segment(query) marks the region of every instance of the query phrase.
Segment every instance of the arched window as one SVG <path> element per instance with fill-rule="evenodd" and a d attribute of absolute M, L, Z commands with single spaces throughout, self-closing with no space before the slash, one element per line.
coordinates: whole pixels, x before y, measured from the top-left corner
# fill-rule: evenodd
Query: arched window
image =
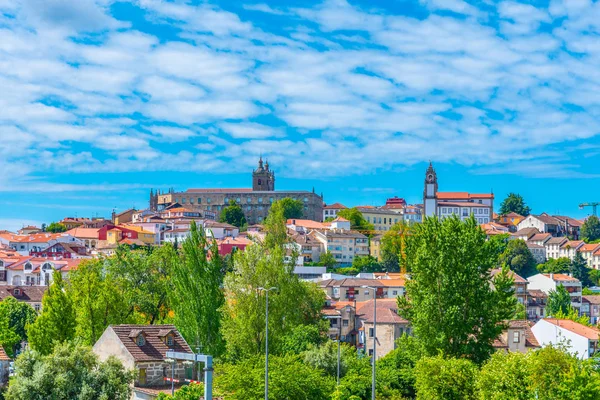
<path fill-rule="evenodd" d="M 3 268 L 4 267 L 4 263 L 1 259 L 0 261 L 0 268 Z"/>
<path fill-rule="evenodd" d="M 53 269 L 53 268 L 52 264 L 48 263 L 44 263 L 42 267 L 42 270 L 45 271 Z"/>
<path fill-rule="evenodd" d="M 136 340 L 136 344 L 140 347 L 145 345 L 145 339 L 144 335 L 140 333 L 137 337 Z"/>
<path fill-rule="evenodd" d="M 32 264 L 30 262 L 26 262 L 28 263 L 25 263 L 24 268 L 24 270 L 30 270 L 28 271 L 32 270 Z"/>

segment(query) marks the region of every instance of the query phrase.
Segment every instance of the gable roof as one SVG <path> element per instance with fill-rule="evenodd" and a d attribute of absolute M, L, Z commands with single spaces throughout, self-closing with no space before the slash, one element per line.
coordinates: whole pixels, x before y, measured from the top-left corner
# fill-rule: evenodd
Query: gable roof
<path fill-rule="evenodd" d="M 330 205 L 327 205 L 322 208 L 326 209 L 347 209 L 347 207 L 342 204 L 338 202 L 334 203 Z"/>
<path fill-rule="evenodd" d="M 517 218 L 523 218 L 525 217 L 519 214 L 514 212 L 509 212 L 509 213 L 501 215 L 500 214 L 501 219 L 502 217 Z"/>
<path fill-rule="evenodd" d="M 596 304 L 596 305 L 600 304 L 600 295 L 584 295 L 583 294 L 582 299 L 585 300 L 591 304 Z"/>
<path fill-rule="evenodd" d="M 0 361 L 11 361 L 10 356 L 9 358 L 2 346 L 0 344 Z"/>
<path fill-rule="evenodd" d="M 528 228 L 523 228 L 512 234 L 512 236 L 516 237 L 525 236 L 529 238 L 537 234 L 541 233 L 537 228 L 533 227 L 526 227 Z"/>
<path fill-rule="evenodd" d="M 600 338 L 600 329 L 593 327 L 589 327 L 579 323 L 570 320 L 549 318 L 542 320 L 549 323 L 562 328 L 579 335 L 584 337 L 588 339 L 597 340 Z"/>
<path fill-rule="evenodd" d="M 172 350 L 178 352 L 193 353 L 191 349 L 174 325 L 111 325 L 108 329 L 112 329 L 116 335 L 136 362 L 149 361 L 163 361 L 167 351 Z M 161 335 L 166 331 L 173 331 L 174 335 L 174 344 L 171 348 L 163 341 Z M 142 346 L 138 346 L 135 340 L 140 333 L 145 334 L 145 344 Z"/>
<path fill-rule="evenodd" d="M 561 221 L 560 221 L 556 218 L 546 214 L 542 214 L 538 215 L 532 215 L 533 218 L 535 218 L 548 225 L 560 225 Z"/>
<path fill-rule="evenodd" d="M 28 302 L 41 303 L 43 296 L 47 289 L 47 286 L 19 286 L 7 285 L 5 286 L 0 286 L 0 301 L 5 299 L 9 297 L 13 297 L 19 301 Z M 20 289 L 20 294 L 16 295 L 14 294 L 15 289 Z"/>
<path fill-rule="evenodd" d="M 511 270 L 509 270 L 508 273 L 509 276 L 512 277 L 515 283 L 527 283 L 528 281 L 522 277 Z M 502 268 L 495 268 L 490 271 L 491 276 L 493 277 L 502 272 Z"/>
<path fill-rule="evenodd" d="M 398 324 L 402 323 L 407 324 L 410 322 L 397 315 L 397 311 L 398 308 L 396 299 L 378 299 L 376 304 L 377 316 L 376 314 L 378 324 Z M 374 304 L 374 299 L 357 304 L 356 315 L 362 320 L 367 323 L 374 323 L 374 313 L 375 309 Z"/>
<path fill-rule="evenodd" d="M 553 236 L 549 233 L 539 233 L 532 236 L 527 240 L 530 241 L 544 241 L 548 240 Z"/>

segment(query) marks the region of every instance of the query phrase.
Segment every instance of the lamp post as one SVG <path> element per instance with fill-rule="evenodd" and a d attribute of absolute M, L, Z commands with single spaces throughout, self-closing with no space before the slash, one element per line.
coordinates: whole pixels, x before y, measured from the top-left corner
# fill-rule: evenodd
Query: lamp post
<path fill-rule="evenodd" d="M 276 287 L 272 287 L 268 288 L 259 287 L 258 290 L 266 292 L 266 312 L 265 325 L 266 329 L 265 344 L 265 352 L 266 356 L 265 361 L 265 400 L 268 400 L 268 356 L 269 352 L 268 345 L 268 315 L 269 311 L 268 306 L 268 301 L 269 291 L 278 289 Z"/>
<path fill-rule="evenodd" d="M 375 400 L 376 388 L 375 390 L 376 374 L 376 322 L 377 318 L 376 307 L 376 302 L 377 294 L 376 292 L 377 288 L 369 286 L 362 286 L 360 287 L 373 290 L 374 307 L 373 320 L 373 341 L 372 364 L 372 400 Z"/>
<path fill-rule="evenodd" d="M 338 333 L 337 341 L 338 346 L 337 351 L 337 386 L 339 386 L 340 382 L 340 350 L 341 334 L 341 330 L 342 318 L 343 317 L 339 316 Z"/>
<path fill-rule="evenodd" d="M 167 358 L 164 361 L 171 364 L 171 396 L 174 396 L 174 370 L 176 361 L 175 359 Z"/>

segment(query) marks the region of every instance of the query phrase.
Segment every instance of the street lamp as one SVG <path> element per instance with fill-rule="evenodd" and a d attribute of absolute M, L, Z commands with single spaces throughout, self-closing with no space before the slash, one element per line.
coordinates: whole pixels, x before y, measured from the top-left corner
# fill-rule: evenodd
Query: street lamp
<path fill-rule="evenodd" d="M 377 298 L 376 292 L 377 288 L 369 286 L 362 286 L 360 287 L 373 290 L 374 307 L 373 320 L 373 341 L 372 364 L 372 400 L 375 400 L 375 396 L 376 390 L 375 391 L 376 373 L 376 320 L 377 316 L 376 309 L 376 296 Z"/>
<path fill-rule="evenodd" d="M 268 288 L 259 287 L 258 290 L 266 292 L 266 313 L 265 324 L 266 328 L 265 347 L 266 358 L 265 359 L 265 400 L 268 400 L 268 356 L 269 352 L 268 345 L 268 307 L 268 299 L 269 291 L 278 289 L 276 287 L 272 287 Z"/>
<path fill-rule="evenodd" d="M 339 386 L 340 382 L 340 351 L 341 333 L 342 317 L 341 315 L 337 317 L 338 321 L 338 326 L 337 345 L 337 386 Z"/>
<path fill-rule="evenodd" d="M 164 362 L 172 364 L 171 365 L 171 396 L 174 396 L 174 372 L 176 360 L 171 358 L 165 358 Z"/>

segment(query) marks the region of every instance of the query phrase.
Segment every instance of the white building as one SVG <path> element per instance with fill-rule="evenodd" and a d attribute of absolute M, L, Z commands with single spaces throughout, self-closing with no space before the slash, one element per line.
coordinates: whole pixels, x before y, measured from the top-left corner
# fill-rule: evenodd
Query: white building
<path fill-rule="evenodd" d="M 586 261 L 589 268 L 592 268 L 597 269 L 598 265 L 594 263 L 594 253 L 595 253 L 600 250 L 600 243 L 596 243 L 598 244 L 585 244 L 578 249 L 582 256 Z"/>
<path fill-rule="evenodd" d="M 324 221 L 328 218 L 335 218 L 337 217 L 337 213 L 342 210 L 347 209 L 347 207 L 340 203 L 336 203 L 329 205 L 324 206 L 323 209 L 323 217 L 322 221 Z"/>
<path fill-rule="evenodd" d="M 578 251 L 581 247 L 585 245 L 585 242 L 581 241 L 571 241 L 569 240 L 561 245 L 559 255 L 560 258 L 565 257 L 571 259 L 569 260 L 573 260 Z"/>
<path fill-rule="evenodd" d="M 313 233 L 315 238 L 323 244 L 324 252 L 331 252 L 331 253 L 339 264 L 352 264 L 354 258 L 367 256 L 369 255 L 368 238 L 364 235 L 358 232 L 341 230 L 327 230 L 325 231 L 314 231 Z"/>
<path fill-rule="evenodd" d="M 17 235 L 10 233 L 0 234 L 0 244 L 3 244 L 13 249 L 22 255 L 28 255 L 32 252 L 39 252 L 43 251 L 57 243 L 73 243 L 78 245 L 85 246 L 85 241 L 76 238 L 67 233 L 42 233 L 27 235 Z"/>
<path fill-rule="evenodd" d="M 537 274 L 528 278 L 529 286 L 529 290 L 540 290 L 547 294 L 549 294 L 551 290 L 556 290 L 559 285 L 564 286 L 571 296 L 571 304 L 575 309 L 579 310 L 581 306 L 582 296 L 582 287 L 581 283 L 578 279 L 568 275 L 562 274 Z"/>
<path fill-rule="evenodd" d="M 593 356 L 597 350 L 598 342 L 600 331 L 594 327 L 589 327 L 570 320 L 562 320 L 549 318 L 547 319 L 542 319 L 535 324 L 531 329 L 540 345 L 544 346 L 561 344 L 565 346 L 570 354 L 574 355 L 581 359 L 587 359 Z"/>
<path fill-rule="evenodd" d="M 535 259 L 538 263 L 542 263 L 546 262 L 546 249 L 545 247 L 538 244 L 532 243 L 527 242 L 527 246 L 530 251 Z"/>
<path fill-rule="evenodd" d="M 426 172 L 424 195 L 424 213 L 425 217 L 436 216 L 441 219 L 455 215 L 459 216 L 461 220 L 467 220 L 472 214 L 479 224 L 489 223 L 493 217 L 493 203 L 494 197 L 493 193 L 487 194 L 473 194 L 466 192 L 438 192 L 437 176 L 431 162 Z"/>
<path fill-rule="evenodd" d="M 543 214 L 537 215 L 531 214 L 518 224 L 518 229 L 529 228 L 534 227 L 538 229 L 541 233 L 549 233 L 553 236 L 562 236 L 563 231 L 562 229 L 561 222 L 556 218 L 551 216 L 546 213 L 541 213 Z"/>
<path fill-rule="evenodd" d="M 553 237 L 546 241 L 544 245 L 546 248 L 546 257 L 549 259 L 557 259 L 561 257 L 561 248 L 564 243 L 568 242 L 568 239 L 563 237 Z"/>

